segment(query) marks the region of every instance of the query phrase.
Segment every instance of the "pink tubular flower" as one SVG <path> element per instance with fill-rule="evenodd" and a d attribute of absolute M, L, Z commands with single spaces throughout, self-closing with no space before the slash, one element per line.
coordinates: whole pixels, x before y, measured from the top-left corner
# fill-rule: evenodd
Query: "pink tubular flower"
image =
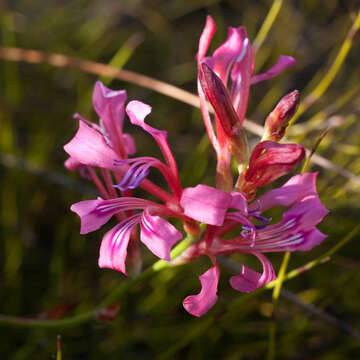
<path fill-rule="evenodd" d="M 231 189 L 232 185 L 230 161 L 232 153 L 240 166 L 246 162 L 247 152 L 247 143 L 245 135 L 242 130 L 242 124 L 244 120 L 248 101 L 250 86 L 258 82 L 269 79 L 277 75 L 287 67 L 295 64 L 295 60 L 288 56 L 281 56 L 276 64 L 270 69 L 264 73 L 253 76 L 254 64 L 254 51 L 244 27 L 233 28 L 229 27 L 228 36 L 225 42 L 215 50 L 212 56 L 206 56 L 206 54 L 216 29 L 215 21 L 208 15 L 205 27 L 199 41 L 199 48 L 197 56 L 198 70 L 198 90 L 202 114 L 207 132 L 218 157 L 217 176 L 217 187 L 227 191 Z M 216 136 L 207 107 L 206 98 L 212 104 L 215 114 Z M 230 94 L 227 90 L 229 74 L 231 78 Z"/>
<path fill-rule="evenodd" d="M 184 306 L 187 311 L 196 316 L 200 316 L 210 309 L 215 303 L 217 298 L 217 285 L 219 277 L 219 269 L 215 259 L 215 255 L 237 253 L 248 253 L 257 257 L 261 261 L 263 272 L 259 273 L 243 265 L 241 274 L 232 277 L 229 282 L 234 289 L 243 292 L 251 292 L 276 278 L 271 262 L 262 254 L 267 252 L 300 251 L 308 251 L 323 241 L 326 236 L 319 231 L 316 226 L 328 212 L 319 199 L 315 187 L 316 173 L 307 173 L 294 176 L 280 188 L 270 190 L 248 206 L 244 207 L 244 197 L 237 201 L 237 212 L 227 212 L 224 217 L 224 209 L 220 211 L 223 223 L 215 228 L 209 228 L 202 241 L 194 244 L 182 255 L 182 261 L 189 261 L 203 255 L 209 256 L 215 266 L 200 277 L 202 289 L 198 295 L 187 297 L 184 302 Z M 276 206 L 291 207 L 283 215 L 281 220 L 275 224 L 270 224 L 271 220 L 263 217 L 262 213 L 271 208 Z M 237 228 L 241 226 L 240 236 L 229 239 L 222 238 L 226 233 Z M 182 203 L 185 213 L 191 216 L 186 203 Z M 193 197 L 194 201 L 190 207 L 195 208 L 199 200 Z M 240 193 L 225 194 L 231 197 L 238 196 Z M 253 225 L 254 220 L 262 225 Z M 199 207 L 203 206 L 200 202 Z"/>
<path fill-rule="evenodd" d="M 284 135 L 286 128 L 298 105 L 299 95 L 296 90 L 282 98 L 266 120 L 264 137 L 254 148 L 250 156 L 246 136 L 242 126 L 244 119 L 251 85 L 276 76 L 287 67 L 294 65 L 295 60 L 288 56 L 281 56 L 276 64 L 266 72 L 254 76 L 254 51 L 244 27 L 229 28 L 227 40 L 210 56 L 206 55 L 216 27 L 213 19 L 209 15 L 200 39 L 197 57 L 198 73 L 198 87 L 200 106 L 206 129 L 217 156 L 216 187 L 201 184 L 183 189 L 180 182 L 177 164 L 167 140 L 167 132 L 151 127 L 145 120 L 151 112 L 151 107 L 139 101 L 131 101 L 125 106 L 127 92 L 108 89 L 100 82 L 96 83 L 93 95 L 94 108 L 100 119 L 100 124 L 96 125 L 76 114 L 80 126 L 73 139 L 63 147 L 70 156 L 64 165 L 70 170 L 79 170 L 94 181 L 102 197 L 73 204 L 71 208 L 81 219 L 81 235 L 98 230 L 112 218 L 116 218 L 117 222 L 102 238 L 98 263 L 101 268 L 111 268 L 126 274 L 126 258 L 138 259 L 138 239 L 159 259 L 170 261 L 170 250 L 182 237 L 182 233 L 164 218 L 176 218 L 181 221 L 184 229 L 194 242 L 179 256 L 173 260 L 174 264 L 186 263 L 204 255 L 210 258 L 212 266 L 199 277 L 201 288 L 199 293 L 185 298 L 183 304 L 186 311 L 195 316 L 201 316 L 216 304 L 220 270 L 216 259 L 217 255 L 237 253 L 254 255 L 261 263 L 262 271 L 258 272 L 243 265 L 241 273 L 230 278 L 230 284 L 236 291 L 251 292 L 277 278 L 272 265 L 265 255 L 270 252 L 307 251 L 322 242 L 326 236 L 318 230 L 317 226 L 328 212 L 318 197 L 315 184 L 317 173 L 307 173 L 293 176 L 282 186 L 271 190 L 256 198 L 257 188 L 265 186 L 290 173 L 304 159 L 305 151 L 301 145 L 277 143 Z M 149 156 L 132 157 L 135 152 L 135 145 L 132 137 L 122 132 L 125 113 L 132 124 L 150 134 L 156 142 L 162 154 L 162 160 Z M 151 168 L 157 169 L 165 180 L 168 188 L 164 190 L 147 179 Z M 264 212 L 276 207 L 285 208 L 280 221 L 274 223 Z M 140 186 L 158 200 L 152 201 L 132 196 L 132 191 Z M 235 187 L 233 186 L 232 157 L 237 161 L 239 174 Z M 207 107 L 207 99 L 214 109 L 215 129 Z M 136 256 L 131 257 L 132 250 Z"/>

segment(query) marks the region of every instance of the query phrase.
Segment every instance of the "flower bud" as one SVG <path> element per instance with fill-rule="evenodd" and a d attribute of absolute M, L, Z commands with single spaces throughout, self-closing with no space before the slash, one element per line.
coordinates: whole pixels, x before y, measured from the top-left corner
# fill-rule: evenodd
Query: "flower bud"
<path fill-rule="evenodd" d="M 298 90 L 294 90 L 294 91 L 284 96 L 279 102 L 276 106 L 274 110 L 269 114 L 265 122 L 265 132 L 262 140 L 278 141 L 284 136 L 285 132 L 290 120 L 294 115 L 297 109 L 299 102 L 299 94 Z"/>
<path fill-rule="evenodd" d="M 238 117 L 234 108 L 231 101 L 228 91 L 221 80 L 214 72 L 206 63 L 202 63 L 199 67 L 199 80 L 202 88 L 204 92 L 212 106 L 216 115 L 219 120 L 225 134 L 229 137 L 233 137 L 232 129 L 239 121 Z"/>
<path fill-rule="evenodd" d="M 280 177 L 292 171 L 295 167 L 305 156 L 305 150 L 303 146 L 291 143 L 292 144 L 281 144 L 270 141 L 263 141 L 258 144 L 253 151 L 250 158 L 249 167 L 245 175 L 245 179 L 242 190 L 246 193 L 252 193 L 258 187 L 264 186 L 274 181 Z"/>

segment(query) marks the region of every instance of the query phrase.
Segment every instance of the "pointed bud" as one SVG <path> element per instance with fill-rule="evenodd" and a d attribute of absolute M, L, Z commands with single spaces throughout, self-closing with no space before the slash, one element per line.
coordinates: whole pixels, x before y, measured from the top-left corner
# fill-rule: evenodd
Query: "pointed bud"
<path fill-rule="evenodd" d="M 238 117 L 234 108 L 231 101 L 228 91 L 219 77 L 215 73 L 206 63 L 202 63 L 199 67 L 199 80 L 202 88 L 213 108 L 215 113 L 218 118 L 225 133 L 228 137 L 232 137 L 233 135 L 232 129 L 239 121 Z"/>
<path fill-rule="evenodd" d="M 294 115 L 297 109 L 299 102 L 299 94 L 298 90 L 294 90 L 294 91 L 284 96 L 279 102 L 276 106 L 274 110 L 270 113 L 266 120 L 265 125 L 265 132 L 262 140 L 279 141 L 284 135 L 289 122 Z"/>
<path fill-rule="evenodd" d="M 274 181 L 280 177 L 287 174 L 292 171 L 295 167 L 305 156 L 305 150 L 303 146 L 295 144 L 281 144 L 270 141 L 265 141 L 258 144 L 253 151 L 250 158 L 249 167 L 245 175 L 245 179 L 242 190 L 247 193 L 251 193 L 257 189 L 255 188 L 264 186 Z"/>

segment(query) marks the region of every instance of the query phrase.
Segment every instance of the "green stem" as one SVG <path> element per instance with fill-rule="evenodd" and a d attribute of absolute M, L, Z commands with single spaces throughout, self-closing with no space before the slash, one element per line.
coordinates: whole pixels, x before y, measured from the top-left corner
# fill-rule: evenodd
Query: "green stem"
<path fill-rule="evenodd" d="M 254 50 L 257 51 L 259 50 L 267 36 L 280 10 L 283 3 L 283 0 L 274 0 L 272 5 L 259 31 L 254 41 L 253 46 Z"/>
<path fill-rule="evenodd" d="M 173 266 L 172 262 L 168 262 L 163 260 L 159 260 L 134 279 L 126 281 L 116 288 L 94 309 L 86 313 L 59 320 L 40 320 L 4 315 L 0 315 L 0 326 L 25 327 L 50 328 L 59 329 L 69 327 L 73 327 L 94 320 L 98 312 L 109 305 L 118 300 L 129 291 L 129 290 L 142 281 L 149 278 L 154 274 L 170 266 Z M 188 235 L 172 250 L 171 255 L 172 260 L 178 256 L 193 242 L 198 238 L 191 235 Z"/>

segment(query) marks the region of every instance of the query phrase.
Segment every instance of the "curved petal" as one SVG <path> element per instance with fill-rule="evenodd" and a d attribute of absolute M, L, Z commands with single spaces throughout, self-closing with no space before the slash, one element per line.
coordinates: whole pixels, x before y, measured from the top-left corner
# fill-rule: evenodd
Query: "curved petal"
<path fill-rule="evenodd" d="M 295 250 L 300 251 L 308 251 L 310 250 L 321 243 L 327 236 L 321 232 L 316 228 L 314 228 L 309 231 L 303 234 L 304 237 L 304 241 L 298 246 L 297 246 Z"/>
<path fill-rule="evenodd" d="M 152 135 L 156 141 L 163 155 L 166 162 L 170 168 L 173 174 L 174 179 L 176 179 L 176 187 L 178 188 L 178 192 L 181 192 L 181 187 L 178 175 L 177 165 L 169 146 L 167 140 L 167 132 L 156 129 L 146 124 L 145 121 L 146 116 L 151 113 L 151 107 L 148 105 L 139 101 L 132 101 L 126 106 L 126 111 L 129 117 L 132 124 L 142 127 L 145 131 Z"/>
<path fill-rule="evenodd" d="M 247 215 L 248 211 L 247 206 L 247 200 L 245 196 L 242 193 L 238 192 L 231 192 L 230 194 L 232 198 L 231 201 L 231 203 L 229 207 L 232 208 L 239 210 L 242 213 L 246 215 Z"/>
<path fill-rule="evenodd" d="M 79 169 L 79 168 L 82 164 L 72 157 L 71 156 L 64 162 L 64 166 L 70 171 L 75 171 Z"/>
<path fill-rule="evenodd" d="M 202 33 L 200 37 L 197 58 L 198 63 L 200 63 L 203 59 L 210 45 L 213 36 L 216 30 L 216 25 L 213 19 L 209 14 L 206 19 L 206 23 Z"/>
<path fill-rule="evenodd" d="M 251 82 L 251 84 L 255 84 L 262 81 L 270 79 L 276 76 L 282 72 L 282 71 L 288 67 L 296 65 L 296 61 L 293 57 L 281 55 L 275 65 L 270 68 L 270 69 L 263 73 L 258 74 L 252 77 Z"/>
<path fill-rule="evenodd" d="M 112 217 L 113 213 L 109 212 L 101 216 L 99 216 L 95 209 L 100 204 L 105 201 L 101 198 L 94 200 L 88 200 L 75 203 L 70 207 L 71 211 L 75 212 L 79 216 L 81 220 L 81 229 L 80 234 L 85 234 L 96 230 L 100 228 L 104 224 Z"/>
<path fill-rule="evenodd" d="M 233 288 L 238 291 L 248 293 L 253 291 L 260 287 L 264 286 L 269 282 L 276 279 L 275 273 L 271 263 L 263 254 L 254 252 L 250 253 L 254 255 L 261 261 L 263 268 L 262 274 L 250 269 L 243 265 L 241 274 L 234 276 L 230 278 L 230 283 Z"/>
<path fill-rule="evenodd" d="M 199 294 L 186 297 L 183 302 L 183 305 L 187 312 L 197 317 L 204 315 L 210 308 L 214 306 L 217 300 L 217 290 L 220 272 L 218 266 L 214 266 L 208 270 L 199 277 L 201 284 L 201 290 Z"/>
<path fill-rule="evenodd" d="M 125 90 L 114 91 L 106 87 L 99 81 L 97 81 L 94 88 L 93 95 L 93 105 L 95 110 L 102 121 L 113 145 L 116 150 L 120 151 L 120 156 L 124 150 L 124 146 L 122 136 L 122 130 L 124 117 L 125 113 L 124 108 L 127 97 Z"/>
<path fill-rule="evenodd" d="M 99 268 L 110 268 L 121 272 L 126 274 L 126 269 L 125 264 L 127 253 L 127 249 L 131 234 L 134 227 L 140 222 L 141 214 L 136 214 L 126 219 L 117 225 L 105 234 L 102 240 L 100 250 L 100 254 L 98 262 Z"/>
<path fill-rule="evenodd" d="M 252 209 L 259 207 L 259 211 L 262 212 L 267 210 L 273 207 L 280 206 L 287 207 L 295 203 L 300 201 L 301 199 L 316 195 L 317 194 L 316 187 L 316 181 L 317 173 L 304 173 L 292 177 L 283 185 L 279 188 L 273 189 L 260 196 L 256 202 L 251 204 L 250 207 Z"/>
<path fill-rule="evenodd" d="M 154 216 L 150 214 L 149 208 L 146 208 L 143 213 L 141 220 L 140 226 L 141 228 L 140 239 L 148 248 L 153 254 L 160 258 L 164 260 L 170 261 L 170 251 L 173 245 L 177 242 L 182 238 L 181 232 L 177 230 L 174 226 L 165 220 L 158 216 Z"/>
<path fill-rule="evenodd" d="M 247 106 L 251 82 L 251 78 L 254 68 L 254 51 L 250 43 L 250 41 L 245 31 L 245 37 L 242 52 L 240 58 L 238 59 L 231 72 L 231 78 L 232 82 L 231 91 L 231 98 L 236 112 L 237 112 L 241 126 L 245 117 L 246 110 Z"/>
<path fill-rule="evenodd" d="M 218 189 L 200 184 L 195 187 L 184 189 L 180 200 L 180 204 L 183 208 L 186 215 L 198 221 L 211 225 L 222 226 L 227 210 L 232 202 L 232 196 Z"/>
<path fill-rule="evenodd" d="M 81 234 L 85 234 L 97 230 L 104 224 L 109 221 L 110 218 L 117 213 L 128 210 L 142 209 L 149 205 L 149 202 L 145 200 L 131 197 L 122 197 L 117 199 L 105 200 L 99 198 L 95 200 L 87 200 L 76 203 L 71 206 L 71 210 L 79 215 L 81 222 Z"/>
<path fill-rule="evenodd" d="M 244 27 L 234 28 L 229 26 L 228 31 L 228 35 L 226 40 L 221 46 L 216 49 L 211 57 L 207 57 L 205 61 L 220 78 L 226 87 L 228 78 L 231 67 L 235 62 L 240 62 L 243 58 L 247 49 L 249 41 L 246 31 Z"/>
<path fill-rule="evenodd" d="M 116 167 L 113 162 L 120 159 L 114 151 L 105 141 L 103 137 L 100 133 L 86 125 L 83 121 L 79 120 L 79 128 L 76 134 L 72 140 L 64 146 L 64 150 L 68 153 L 73 160 L 85 165 L 105 168 L 114 170 Z M 116 170 L 119 170 L 118 166 Z"/>

